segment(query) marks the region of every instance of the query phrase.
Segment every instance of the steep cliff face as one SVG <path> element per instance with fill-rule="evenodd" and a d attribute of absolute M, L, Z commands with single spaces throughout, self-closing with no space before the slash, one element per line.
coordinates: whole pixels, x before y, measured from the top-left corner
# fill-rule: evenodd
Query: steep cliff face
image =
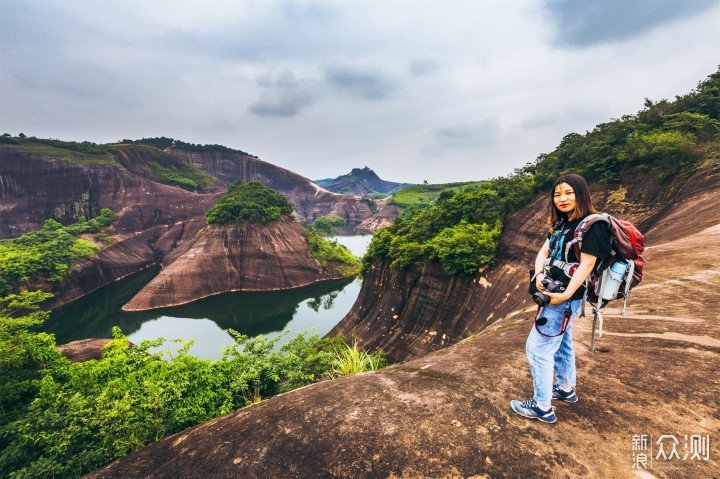
<path fill-rule="evenodd" d="M 329 334 L 341 333 L 357 339 L 361 346 L 371 349 L 382 348 L 393 360 L 407 360 L 441 348 L 460 340 L 468 334 L 478 332 L 497 319 L 520 307 L 532 304 L 526 292 L 529 270 L 542 243 L 546 223 L 547 199 L 543 196 L 507 220 L 498 249 L 497 262 L 474 277 L 456 278 L 448 275 L 437 265 L 431 263 L 400 272 L 386 264 L 375 264 L 365 276 L 360 294 L 352 309 Z M 664 183 L 651 176 L 628 178 L 623 186 L 591 185 L 597 207 L 632 221 L 647 235 L 646 244 L 674 239 L 687 233 L 680 225 L 698 231 L 720 222 L 720 209 L 716 208 L 720 187 L 720 176 L 716 168 L 703 170 L 690 178 L 678 178 Z"/>
<path fill-rule="evenodd" d="M 11 237 L 40 228 L 47 218 L 53 218 L 65 223 L 75 222 L 80 216 L 96 216 L 102 208 L 110 208 L 120 216 L 116 225 L 118 233 L 140 232 L 157 225 L 167 225 L 201 215 L 219 198 L 216 194 L 201 195 L 158 183 L 128 170 L 120 164 L 106 165 L 80 165 L 58 160 L 48 159 L 0 146 L 0 237 Z"/>
<path fill-rule="evenodd" d="M 309 180 L 289 170 L 270 164 L 255 157 L 237 153 L 220 151 L 206 152 L 190 151 L 171 147 L 166 150 L 168 154 L 179 159 L 183 162 L 208 172 L 228 185 L 238 180 L 249 181 L 258 181 L 282 193 L 295 205 L 299 220 L 312 220 L 322 215 L 344 217 L 349 223 L 356 224 L 373 215 L 369 207 L 358 197 L 351 195 L 342 195 L 330 192 Z"/>
<path fill-rule="evenodd" d="M 136 231 L 157 224 L 167 224 L 181 220 L 188 216 L 182 211 L 190 207 L 189 203 L 199 203 L 206 207 L 201 214 L 217 199 L 217 193 L 224 191 L 227 185 L 239 180 L 258 181 L 281 192 L 295 204 L 298 220 L 311 220 L 322 215 L 343 217 L 351 224 L 358 224 L 373 215 L 368 205 L 355 196 L 335 194 L 324 189 L 298 174 L 247 155 L 229 152 L 193 152 L 170 147 L 164 152 L 149 147 L 135 146 L 120 148 L 115 156 L 116 165 L 83 165 L 47 158 L 18 150 L 9 146 L 0 146 L 0 238 L 14 237 L 39 228 L 47 218 L 53 218 L 65 223 L 75 222 L 80 216 L 96 216 L 101 208 L 108 207 L 118 212 L 121 207 L 127 209 L 122 220 L 130 223 L 125 226 L 131 229 L 137 224 Z M 148 165 L 151 161 L 166 166 L 191 165 L 209 173 L 218 180 L 211 183 L 211 193 L 203 195 L 190 193 L 178 188 L 153 182 Z"/>
<path fill-rule="evenodd" d="M 302 226 L 287 218 L 275 222 L 237 226 L 208 226 L 184 247 L 178 247 L 163 262 L 163 270 L 122 308 L 128 311 L 138 311 L 184 304 L 205 297 L 226 292 L 239 291 L 255 291 L 289 289 L 324 280 L 342 278 L 342 274 L 333 267 L 324 267 L 311 255 Z"/>
<path fill-rule="evenodd" d="M 446 348 L 384 370 L 318 383 L 262 402 L 170 436 L 86 476 L 90 478 L 154 477 L 333 478 L 382 477 L 502 478 L 557 477 L 614 478 L 662 477 L 666 478 L 717 477 L 719 455 L 717 401 L 720 391 L 720 322 L 716 321 L 720 303 L 720 256 L 697 254 L 720 245 L 720 180 L 696 177 L 683 191 L 683 200 L 665 210 L 664 221 L 656 221 L 648 228 L 648 266 L 643 283 L 634 290 L 629 314 L 622 317 L 617 309 L 607 310 L 604 334 L 595 353 L 589 351 L 591 320 L 585 317 L 575 321 L 573 332 L 578 368 L 578 404 L 555 403 L 558 423 L 552 426 L 523 418 L 510 411 L 509 400 L 529 398 L 533 388 L 523 344 L 532 325 L 532 308 L 516 310 L 473 337 Z M 673 435 L 678 441 L 678 459 L 649 461 L 647 470 L 633 470 L 633 435 L 646 435 L 655 448 L 648 456 L 658 453 L 656 442 L 662 435 Z M 709 460 L 683 460 L 683 445 L 690 434 L 710 438 L 705 453 Z M 516 243 L 522 251 L 543 232 L 541 222 Z M 703 215 L 691 215 L 695 208 L 688 203 L 702 204 Z M 671 439 L 664 443 L 669 455 Z"/>
<path fill-rule="evenodd" d="M 370 232 L 371 233 L 375 233 L 380 228 L 384 226 L 389 226 L 400 214 L 398 207 L 394 205 L 389 204 L 390 197 L 382 200 L 374 200 L 379 210 L 376 214 L 360 223 L 357 227 L 357 230 Z"/>
<path fill-rule="evenodd" d="M 109 283 L 162 261 L 172 251 L 182 251 L 204 225 L 204 215 L 226 189 L 226 184 L 238 180 L 258 180 L 278 190 L 295 203 L 301 220 L 322 215 L 342 216 L 354 225 L 373 214 L 360 198 L 328 192 L 300 175 L 240 153 L 214 152 L 192 152 L 171 148 L 165 152 L 142 145 L 119 147 L 113 165 L 73 164 L 66 161 L 51 159 L 3 145 L 0 149 L 0 238 L 14 237 L 40 228 L 46 219 L 54 218 L 68 225 L 79 218 L 97 216 L 102 208 L 109 208 L 118 214 L 118 219 L 110 231 L 113 243 L 101 251 L 96 258 L 75 264 L 61 283 L 52 287 L 55 297 L 50 306 L 55 307 L 76 299 Z M 187 164 L 206 171 L 218 179 L 211 181 L 209 193 L 195 193 L 153 181 L 149 165 L 152 161 L 169 168 Z"/>

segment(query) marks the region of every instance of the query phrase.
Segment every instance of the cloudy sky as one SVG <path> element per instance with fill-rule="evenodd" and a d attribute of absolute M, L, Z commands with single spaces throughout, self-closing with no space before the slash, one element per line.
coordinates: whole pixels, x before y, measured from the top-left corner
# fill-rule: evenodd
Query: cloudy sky
<path fill-rule="evenodd" d="M 82 141 L 111 142 L 124 138 L 167 136 L 195 143 L 216 143 L 238 148 L 313 179 L 339 176 L 354 167 L 369 166 L 386 180 L 431 183 L 482 179 L 507 174 L 555 148 L 566 133 L 582 133 L 599 123 L 641 110 L 645 97 L 656 100 L 686 93 L 718 68 L 720 57 L 720 0 L 522 0 L 424 1 L 420 0 L 254 1 L 150 1 L 0 0 L 0 132 Z"/>

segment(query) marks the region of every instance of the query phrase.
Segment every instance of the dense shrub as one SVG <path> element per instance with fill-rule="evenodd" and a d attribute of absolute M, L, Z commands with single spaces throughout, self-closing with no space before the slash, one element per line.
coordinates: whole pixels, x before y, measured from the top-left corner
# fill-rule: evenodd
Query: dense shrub
<path fill-rule="evenodd" d="M 113 331 L 114 338 L 105 348 L 102 359 L 71 364 L 58 353 L 52 335 L 31 332 L 30 328 L 43 320 L 48 314 L 37 310 L 37 304 L 48 296 L 42 292 L 0 298 L 0 452 L 0 478 L 45 477 L 66 478 L 77 477 L 168 435 L 279 393 L 342 374 L 375 369 L 385 364 L 382 353 L 368 355 L 356 347 L 346 347 L 344 337 L 321 338 L 317 335 L 300 334 L 279 348 L 275 346 L 280 337 L 269 340 L 261 336 L 252 339 L 234 332 L 235 343 L 224 350 L 222 358 L 216 361 L 198 359 L 188 354 L 191 341 L 172 357 L 158 348 L 164 340 L 145 341 L 132 347 L 117 327 Z M 13 317 L 22 309 L 28 316 Z"/>
<path fill-rule="evenodd" d="M 390 227 L 378 229 L 363 259 L 363 272 L 367 270 L 374 261 L 387 260 L 394 266 L 401 269 L 423 261 L 438 261 L 448 273 L 455 275 L 472 274 L 480 267 L 491 262 L 502 228 L 502 220 L 506 214 L 528 201 L 533 193 L 533 185 L 530 177 L 521 171 L 514 175 L 484 183 L 479 187 L 471 186 L 457 192 L 451 189 L 440 192 L 434 205 L 423 209 L 415 209 L 407 216 L 396 219 Z"/>
<path fill-rule="evenodd" d="M 211 224 L 221 224 L 266 222 L 279 220 L 282 215 L 290 215 L 293 210 L 293 205 L 280 193 L 258 182 L 247 182 L 239 181 L 230 186 L 228 193 L 221 198 L 206 214 L 207 222 Z"/>
<path fill-rule="evenodd" d="M 189 191 L 204 192 L 208 191 L 211 178 L 209 174 L 187 165 L 179 167 L 171 166 L 163 166 L 155 162 L 149 162 L 149 166 L 153 175 L 159 182 L 170 185 L 179 187 Z"/>
<path fill-rule="evenodd" d="M 72 262 L 91 257 L 100 249 L 95 244 L 77 236 L 83 233 L 96 233 L 108 226 L 117 218 L 114 212 L 104 208 L 99 216 L 88 221 L 83 219 L 72 225 L 65 227 L 53 219 L 48 219 L 40 230 L 28 233 L 17 238 L 0 241 L 0 295 L 6 294 L 20 282 L 45 280 L 51 282 L 60 281 Z"/>
<path fill-rule="evenodd" d="M 431 240 L 433 259 L 437 259 L 446 271 L 453 275 L 471 275 L 476 273 L 481 266 L 490 263 L 494 256 L 497 243 L 501 233 L 502 224 L 498 220 L 492 228 L 487 224 L 471 224 L 462 219 L 459 224 L 443 230 Z"/>
<path fill-rule="evenodd" d="M 341 217 L 335 216 L 318 216 L 313 222 L 313 226 L 317 232 L 326 236 L 332 236 L 336 229 L 344 227 L 346 224 L 346 219 Z"/>
<path fill-rule="evenodd" d="M 332 265 L 338 268 L 343 275 L 350 276 L 358 273 L 360 269 L 360 260 L 354 256 L 347 247 L 339 243 L 335 240 L 331 241 L 321 236 L 311 227 L 306 230 L 306 235 L 308 242 L 310 253 L 325 267 Z"/>
<path fill-rule="evenodd" d="M 559 175 L 570 172 L 579 173 L 590 181 L 610 183 L 618 182 L 622 175 L 642 170 L 652 170 L 660 181 L 683 172 L 688 175 L 708 156 L 716 158 L 720 152 L 720 70 L 701 82 L 696 90 L 671 102 L 664 100 L 657 102 L 647 100 L 643 111 L 601 124 L 585 134 L 571 133 L 565 136 L 553 152 L 539 155 L 536 160 L 506 177 L 494 179 L 471 188 L 449 190 L 441 185 L 415 186 L 396 192 L 391 202 L 406 206 L 404 214 L 389 227 L 378 231 L 363 259 L 363 271 L 376 261 L 387 261 L 400 268 L 424 261 L 438 261 L 450 274 L 471 274 L 480 266 L 491 262 L 501 229 L 500 224 L 508 214 L 523 206 L 540 191 L 546 191 Z"/>

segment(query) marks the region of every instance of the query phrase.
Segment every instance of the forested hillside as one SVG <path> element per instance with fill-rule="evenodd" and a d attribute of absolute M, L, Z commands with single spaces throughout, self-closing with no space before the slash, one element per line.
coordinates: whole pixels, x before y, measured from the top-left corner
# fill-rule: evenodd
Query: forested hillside
<path fill-rule="evenodd" d="M 364 260 L 365 269 L 375 261 L 389 261 L 398 269 L 429 260 L 439 262 L 447 272 L 454 275 L 473 274 L 481 267 L 492 262 L 504 219 L 510 213 L 523 206 L 540 191 L 545 191 L 560 174 L 574 172 L 581 174 L 590 182 L 618 184 L 634 173 L 651 172 L 657 181 L 663 182 L 679 175 L 689 177 L 705 162 L 717 162 L 720 151 L 720 71 L 712 74 L 693 91 L 674 100 L 645 101 L 645 108 L 638 113 L 600 124 L 584 134 L 573 133 L 566 135 L 554 151 L 539 155 L 535 161 L 507 176 L 494 179 L 480 186 L 467 188 L 459 192 L 447 191 L 442 193 L 432 208 L 413 212 L 410 217 L 397 219 L 391 226 L 378 230 Z"/>

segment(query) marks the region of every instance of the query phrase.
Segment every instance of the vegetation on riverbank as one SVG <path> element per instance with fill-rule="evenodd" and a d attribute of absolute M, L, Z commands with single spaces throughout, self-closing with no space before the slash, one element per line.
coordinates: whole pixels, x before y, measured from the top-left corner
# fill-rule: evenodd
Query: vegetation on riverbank
<path fill-rule="evenodd" d="M 235 343 L 224 350 L 222 358 L 216 361 L 198 359 L 188 354 L 190 341 L 172 358 L 159 349 L 165 340 L 144 341 L 133 347 L 117 327 L 113 331 L 114 339 L 106 346 L 102 359 L 72 364 L 58 352 L 52 334 L 32 332 L 49 315 L 37 306 L 51 294 L 37 292 L 0 298 L 0 477 L 40 477 L 70 478 L 82 475 L 161 438 L 266 398 L 315 382 L 355 372 L 377 369 L 386 363 L 381 352 L 369 355 L 355 347 L 346 347 L 343 336 L 328 338 L 300 334 L 278 349 L 274 347 L 280 336 L 269 340 L 261 336 L 252 339 L 234 332 Z"/>
<path fill-rule="evenodd" d="M 91 257 L 101 249 L 94 243 L 78 236 L 94 232 L 96 241 L 107 242 L 109 238 L 100 231 L 110 225 L 118 216 L 109 209 L 102 209 L 99 216 L 88 221 L 83 218 L 71 225 L 64 226 L 52 219 L 48 219 L 40 230 L 28 233 L 13 239 L 0 240 L 0 295 L 8 294 L 17 284 L 24 282 L 56 282 L 61 280 L 71 263 Z"/>
<path fill-rule="evenodd" d="M 293 211 L 293 205 L 280 193 L 258 182 L 245 182 L 241 180 L 230 186 L 229 190 L 206 214 L 208 224 L 238 224 L 276 221 L 280 219 L 282 215 L 290 215 Z"/>
<path fill-rule="evenodd" d="M 353 255 L 347 247 L 341 244 L 336 240 L 329 240 L 320 235 L 314 228 L 311 227 L 306 229 L 306 234 L 310 251 L 313 257 L 317 259 L 323 267 L 327 267 L 331 265 L 339 269 L 343 276 L 350 276 L 358 274 L 360 271 L 361 264 L 359 259 Z"/>
<path fill-rule="evenodd" d="M 616 183 L 627 174 L 651 171 L 662 181 L 678 175 L 690 176 L 704 161 L 717 161 L 720 149 L 720 69 L 698 85 L 697 89 L 672 101 L 663 100 L 656 102 L 646 100 L 644 109 L 634 115 L 629 115 L 599 125 L 584 134 L 573 133 L 566 135 L 553 152 L 539 155 L 536 161 L 517 170 L 512 174 L 457 191 L 442 191 L 430 206 L 431 199 L 415 198 L 415 190 L 435 185 L 409 187 L 403 190 L 410 199 L 404 200 L 402 191 L 396 193 L 393 202 L 429 205 L 423 209 L 411 209 L 389 226 L 377 232 L 363 260 L 363 269 L 367 270 L 375 261 L 388 261 L 399 269 L 425 261 L 439 261 L 447 272 L 455 275 L 476 273 L 478 269 L 492 262 L 504 217 L 525 205 L 541 191 L 546 191 L 557 177 L 564 173 L 575 172 L 594 182 Z"/>
<path fill-rule="evenodd" d="M 325 236 L 333 236 L 336 230 L 345 226 L 346 222 L 345 218 L 340 217 L 336 216 L 319 216 L 313 221 L 312 225 L 315 230 L 319 233 Z"/>

